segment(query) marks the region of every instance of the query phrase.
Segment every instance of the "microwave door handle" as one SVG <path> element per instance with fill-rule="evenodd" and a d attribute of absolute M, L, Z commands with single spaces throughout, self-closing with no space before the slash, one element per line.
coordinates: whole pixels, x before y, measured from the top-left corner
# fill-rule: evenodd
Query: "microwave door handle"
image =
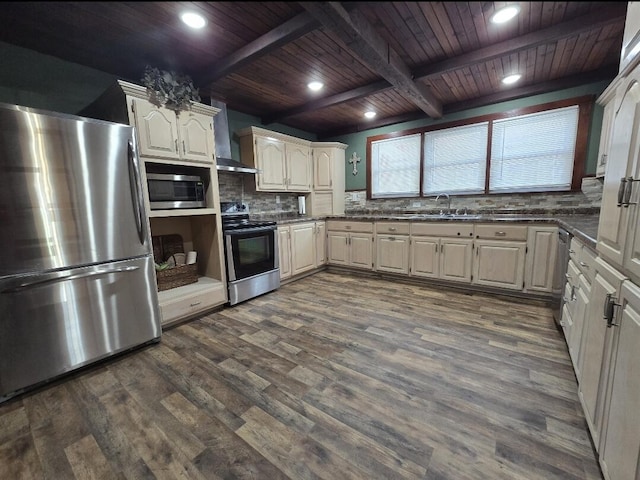
<path fill-rule="evenodd" d="M 137 156 L 135 153 L 132 141 L 129 139 L 128 146 L 128 156 L 129 164 L 130 184 L 134 210 L 134 215 L 138 232 L 139 239 L 141 244 L 144 245 L 146 235 L 144 217 L 144 203 L 140 186 L 141 185 L 140 172 Z"/>

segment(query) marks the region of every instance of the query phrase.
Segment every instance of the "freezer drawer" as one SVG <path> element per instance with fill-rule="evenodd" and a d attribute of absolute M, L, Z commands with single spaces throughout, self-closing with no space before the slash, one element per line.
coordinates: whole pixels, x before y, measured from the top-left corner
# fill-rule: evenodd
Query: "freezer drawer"
<path fill-rule="evenodd" d="M 146 256 L 135 259 L 34 275 L 13 276 L 0 279 L 0 401 L 10 397 L 21 390 L 111 355 L 160 338 L 161 332 L 152 256 Z"/>

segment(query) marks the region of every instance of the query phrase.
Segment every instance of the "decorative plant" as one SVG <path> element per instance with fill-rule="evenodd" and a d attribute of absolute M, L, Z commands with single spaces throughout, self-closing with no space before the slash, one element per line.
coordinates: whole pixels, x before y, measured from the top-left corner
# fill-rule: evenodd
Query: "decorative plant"
<path fill-rule="evenodd" d="M 146 65 L 144 76 L 142 80 L 143 84 L 147 89 L 150 101 L 158 106 L 164 106 L 176 111 L 189 109 L 191 101 L 198 102 L 201 100 L 198 91 L 194 86 L 190 77 L 186 75 L 181 75 L 174 72 L 161 70 Z"/>

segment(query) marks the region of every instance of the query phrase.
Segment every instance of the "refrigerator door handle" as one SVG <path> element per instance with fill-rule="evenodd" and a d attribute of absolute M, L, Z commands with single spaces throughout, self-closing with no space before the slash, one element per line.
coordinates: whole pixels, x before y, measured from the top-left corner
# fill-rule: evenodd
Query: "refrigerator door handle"
<path fill-rule="evenodd" d="M 133 143 L 130 139 L 128 145 L 128 156 L 129 164 L 130 182 L 132 194 L 132 198 L 134 202 L 134 215 L 138 232 L 138 236 L 141 244 L 145 245 L 145 237 L 144 206 L 144 202 L 141 190 L 140 189 L 141 183 L 139 166 L 137 156 L 135 155 Z"/>
<path fill-rule="evenodd" d="M 20 282 L 19 284 L 2 289 L 0 293 L 14 293 L 31 288 L 43 286 L 64 281 L 67 281 L 116 273 L 122 273 L 134 271 L 140 268 L 137 266 L 129 266 L 123 267 L 88 271 L 75 273 L 66 272 L 61 275 L 59 271 L 52 274 L 39 275 L 37 279 Z"/>

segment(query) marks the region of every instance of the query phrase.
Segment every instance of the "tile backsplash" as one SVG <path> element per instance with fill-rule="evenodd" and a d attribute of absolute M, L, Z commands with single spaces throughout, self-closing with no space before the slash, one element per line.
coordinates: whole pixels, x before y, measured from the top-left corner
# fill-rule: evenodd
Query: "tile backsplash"
<path fill-rule="evenodd" d="M 536 193 L 451 196 L 451 209 L 465 208 L 469 211 L 490 210 L 586 210 L 600 209 L 602 194 L 602 179 L 587 177 L 582 180 L 581 192 L 552 192 Z M 221 202 L 240 201 L 248 204 L 251 213 L 256 214 L 280 215 L 297 214 L 297 193 L 280 193 L 258 192 L 254 189 L 245 187 L 245 175 L 220 171 L 218 175 Z M 438 211 L 445 206 L 446 202 L 442 200 L 436 206 L 435 197 L 420 198 L 386 199 L 366 200 L 366 191 L 350 191 L 345 193 L 345 213 L 404 211 Z"/>
<path fill-rule="evenodd" d="M 554 192 L 511 194 L 471 195 L 451 196 L 451 209 L 461 209 L 465 208 L 469 211 L 490 210 L 552 210 L 599 209 L 602 197 L 602 180 L 592 177 L 587 177 L 582 180 L 581 192 Z M 442 208 L 446 208 L 446 202 L 443 198 L 436 204 L 435 197 L 395 199 L 384 199 L 366 200 L 366 190 L 345 192 L 345 213 L 365 211 L 369 212 L 408 211 L 438 211 Z"/>
<path fill-rule="evenodd" d="M 256 192 L 255 189 L 245 188 L 245 176 L 251 174 L 243 174 L 218 171 L 218 178 L 221 202 L 229 202 L 238 201 L 248 204 L 250 213 L 255 214 L 275 214 L 282 215 L 297 214 L 298 208 L 297 194 L 282 192 L 278 193 L 262 192 Z"/>

